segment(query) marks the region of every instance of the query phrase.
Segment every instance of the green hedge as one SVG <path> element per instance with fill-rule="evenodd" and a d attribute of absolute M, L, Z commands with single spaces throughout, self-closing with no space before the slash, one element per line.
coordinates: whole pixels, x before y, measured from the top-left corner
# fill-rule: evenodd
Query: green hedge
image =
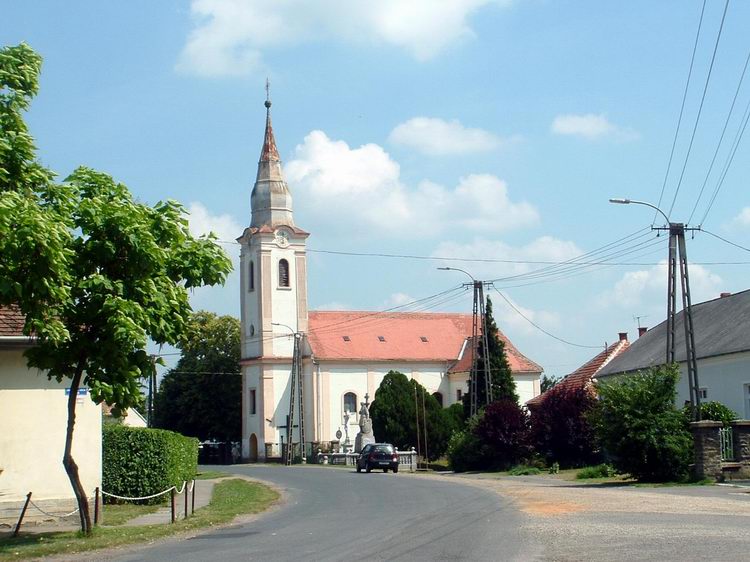
<path fill-rule="evenodd" d="M 198 440 L 166 430 L 128 427 L 117 425 L 104 425 L 103 430 L 103 490 L 116 495 L 132 497 L 141 497 L 160 492 L 172 486 L 181 486 L 182 482 L 193 478 L 197 472 Z M 164 496 L 142 503 L 158 503 L 164 500 Z"/>

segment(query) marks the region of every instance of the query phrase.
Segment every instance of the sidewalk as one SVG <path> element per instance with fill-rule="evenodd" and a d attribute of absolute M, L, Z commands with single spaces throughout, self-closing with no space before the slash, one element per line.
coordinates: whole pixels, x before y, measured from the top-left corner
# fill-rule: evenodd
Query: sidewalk
<path fill-rule="evenodd" d="M 167 505 L 152 513 L 143 515 L 132 519 L 123 524 L 125 526 L 136 526 L 162 524 L 171 522 L 171 506 Z M 195 480 L 195 509 L 207 506 L 211 501 L 214 485 L 219 480 Z M 177 520 L 185 518 L 185 504 L 184 495 L 187 491 L 187 487 L 183 494 L 176 495 L 175 499 L 176 515 Z M 191 508 L 192 494 L 188 494 L 188 513 L 191 513 Z M 106 505 L 104 511 L 104 524 L 106 527 Z"/>

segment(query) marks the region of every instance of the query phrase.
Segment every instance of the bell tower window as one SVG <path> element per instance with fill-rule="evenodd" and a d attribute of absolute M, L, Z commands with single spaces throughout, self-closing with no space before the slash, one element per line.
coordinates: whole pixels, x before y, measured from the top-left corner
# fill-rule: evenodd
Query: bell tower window
<path fill-rule="evenodd" d="M 254 262 L 250 260 L 248 270 L 248 279 L 249 277 L 248 285 L 248 289 L 250 292 L 254 291 Z"/>
<path fill-rule="evenodd" d="M 279 287 L 290 287 L 289 265 L 288 261 L 285 259 L 281 259 L 278 264 L 279 282 Z"/>

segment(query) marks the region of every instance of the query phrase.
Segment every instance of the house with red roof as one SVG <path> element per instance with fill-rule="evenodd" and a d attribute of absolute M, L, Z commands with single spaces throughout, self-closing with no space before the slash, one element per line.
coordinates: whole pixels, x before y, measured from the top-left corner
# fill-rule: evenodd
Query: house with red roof
<path fill-rule="evenodd" d="M 616 342 L 608 346 L 602 351 L 573 372 L 565 376 L 554 388 L 583 389 L 590 388 L 595 380 L 596 375 L 616 357 L 630 346 L 626 332 L 621 332 Z M 546 392 L 529 400 L 524 404 L 533 412 L 534 408 L 543 407 L 544 399 L 547 393 Z"/>
<path fill-rule="evenodd" d="M 306 449 L 348 437 L 353 444 L 359 428 L 358 413 L 363 402 L 371 400 L 385 375 L 391 370 L 398 370 L 423 385 L 446 407 L 460 401 L 467 391 L 471 359 L 472 316 L 468 314 L 411 312 L 308 311 L 306 241 L 310 234 L 294 224 L 291 193 L 284 178 L 271 122 L 271 101 L 266 100 L 267 116 L 263 146 L 251 198 L 251 222 L 237 240 L 240 244 L 243 405 L 243 457 L 252 461 L 279 455 L 287 435 L 293 353 L 296 338 L 302 351 L 301 370 Z M 542 368 L 524 355 L 501 333 L 521 401 L 528 401 L 539 394 Z M 298 421 L 295 417 L 293 440 L 298 443 Z"/>
<path fill-rule="evenodd" d="M 58 512 L 74 510 L 75 497 L 62 463 L 66 434 L 68 393 L 66 381 L 49 380 L 45 372 L 29 368 L 23 352 L 34 344 L 34 339 L 24 334 L 24 317 L 16 307 L 0 307 L 0 429 L 0 520 L 7 516 L 14 521 L 27 494 L 32 491 L 34 502 L 44 509 Z M 101 407 L 93 403 L 84 388 L 79 391 L 73 452 L 84 488 L 90 493 L 101 486 L 102 470 L 102 414 Z M 40 516 L 39 512 L 33 510 L 28 513 L 29 517 Z"/>

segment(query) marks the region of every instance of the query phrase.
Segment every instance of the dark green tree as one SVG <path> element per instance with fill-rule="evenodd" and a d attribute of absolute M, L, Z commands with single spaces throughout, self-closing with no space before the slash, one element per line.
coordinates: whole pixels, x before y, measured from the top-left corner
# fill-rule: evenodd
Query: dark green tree
<path fill-rule="evenodd" d="M 500 338 L 498 329 L 493 316 L 492 302 L 488 295 L 486 302 L 486 306 L 484 322 L 484 328 L 488 336 L 489 366 L 492 386 L 493 400 L 509 399 L 518 402 L 519 398 L 516 392 L 516 386 L 506 354 L 504 341 Z M 478 371 L 477 382 L 477 395 L 479 408 L 487 404 L 484 375 L 484 351 L 481 341 L 476 342 L 478 357 L 477 367 Z M 470 393 L 466 393 L 463 400 L 464 404 L 464 416 L 468 419 L 470 415 L 471 398 Z"/>
<path fill-rule="evenodd" d="M 420 449 L 424 448 L 424 422 L 425 416 L 427 421 L 427 450 L 429 459 L 437 459 L 445 453 L 450 436 L 456 428 L 453 416 L 448 416 L 435 397 L 416 381 L 408 379 L 404 374 L 396 371 L 388 371 L 376 392 L 370 411 L 374 434 L 378 441 L 391 443 L 402 450 L 417 446 L 417 409 L 419 415 L 420 433 L 419 437 Z"/>
<path fill-rule="evenodd" d="M 543 374 L 540 381 L 540 390 L 542 394 L 546 392 L 556 386 L 563 378 L 551 375 Z"/>
<path fill-rule="evenodd" d="M 692 458 L 692 439 L 683 413 L 675 407 L 676 385 L 680 375 L 676 364 L 651 369 L 646 372 L 620 377 L 613 381 L 599 382 L 596 386 L 599 398 L 592 414 L 596 434 L 617 470 L 644 481 L 665 481 L 685 478 Z"/>
<path fill-rule="evenodd" d="M 240 323 L 236 318 L 229 316 L 218 316 L 212 312 L 199 311 L 191 315 L 186 336 L 179 345 L 181 356 L 175 368 L 168 371 L 161 382 L 155 397 L 154 414 L 155 426 L 204 440 L 212 439 L 234 441 L 241 440 L 241 407 L 242 395 L 240 371 Z"/>
<path fill-rule="evenodd" d="M 85 385 L 96 403 L 107 402 L 115 412 L 139 403 L 141 380 L 153 372 L 154 365 L 145 348 L 149 339 L 158 344 L 178 344 L 185 330 L 190 311 L 187 290 L 193 287 L 223 283 L 232 265 L 223 250 L 209 238 L 197 239 L 190 234 L 183 208 L 175 201 L 161 202 L 152 207 L 134 200 L 127 188 L 106 175 L 81 166 L 62 183 L 53 183 L 53 174 L 38 163 L 34 145 L 23 121 L 23 114 L 37 91 L 41 60 L 26 44 L 0 49 L 0 306 L 16 305 L 25 318 L 24 333 L 35 338 L 35 345 L 26 352 L 28 367 L 44 370 L 59 382 L 70 378 L 66 438 L 62 461 L 77 499 L 83 533 L 91 533 L 91 520 L 87 496 L 82 486 L 72 451 L 78 389 Z"/>

